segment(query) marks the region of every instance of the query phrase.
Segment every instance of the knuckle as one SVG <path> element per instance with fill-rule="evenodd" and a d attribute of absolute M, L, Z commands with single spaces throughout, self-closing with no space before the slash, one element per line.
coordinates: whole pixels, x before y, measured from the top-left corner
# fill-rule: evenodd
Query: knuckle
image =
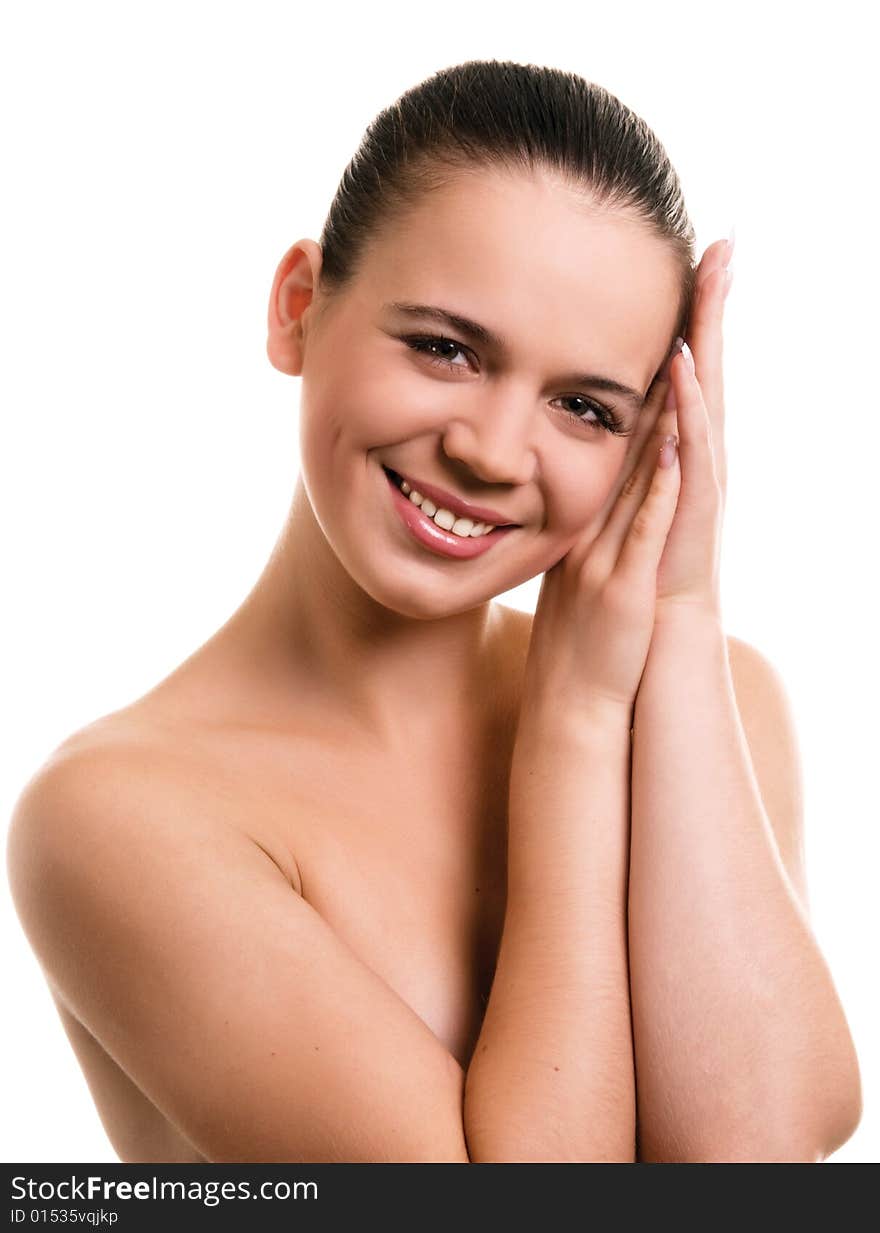
<path fill-rule="evenodd" d="M 652 512 L 651 503 L 647 503 L 637 513 L 633 519 L 630 529 L 630 537 L 637 542 L 642 542 L 651 538 L 653 533 L 654 523 Z"/>
<path fill-rule="evenodd" d="M 621 494 L 624 498 L 630 496 L 638 486 L 639 482 L 638 472 L 634 469 L 626 479 L 621 489 Z"/>
<path fill-rule="evenodd" d="M 645 588 L 640 577 L 635 575 L 632 570 L 626 571 L 620 570 L 609 582 L 603 594 L 602 601 L 605 612 L 616 626 L 630 625 L 643 617 L 646 605 Z"/>
<path fill-rule="evenodd" d="M 588 556 L 582 565 L 579 574 L 581 586 L 591 593 L 601 593 L 607 582 L 610 571 L 610 564 L 604 553 L 594 550 Z"/>
<path fill-rule="evenodd" d="M 613 617 L 621 617 L 627 613 L 632 601 L 631 590 L 625 586 L 622 578 L 612 577 L 603 589 L 601 599 L 604 610 Z"/>

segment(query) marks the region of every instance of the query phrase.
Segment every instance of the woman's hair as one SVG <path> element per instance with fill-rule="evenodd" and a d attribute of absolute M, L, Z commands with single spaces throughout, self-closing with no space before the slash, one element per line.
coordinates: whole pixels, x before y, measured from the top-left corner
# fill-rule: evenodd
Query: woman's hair
<path fill-rule="evenodd" d="M 318 288 L 329 296 L 343 289 L 356 275 L 368 243 L 400 219 L 424 194 L 469 173 L 495 168 L 510 171 L 551 171 L 565 187 L 581 195 L 583 207 L 588 213 L 621 212 L 665 241 L 680 267 L 680 306 L 674 335 L 684 335 L 695 281 L 694 230 L 687 215 L 680 182 L 662 144 L 646 123 L 608 90 L 573 73 L 554 68 L 496 60 L 474 60 L 441 70 L 404 93 L 372 121 L 340 180 L 319 240 L 324 254 Z"/>

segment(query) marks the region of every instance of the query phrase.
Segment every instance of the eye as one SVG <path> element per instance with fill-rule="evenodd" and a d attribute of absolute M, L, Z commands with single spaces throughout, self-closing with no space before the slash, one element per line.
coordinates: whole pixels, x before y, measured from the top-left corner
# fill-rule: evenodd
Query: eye
<path fill-rule="evenodd" d="M 628 436 L 632 433 L 612 409 L 582 395 L 563 396 L 561 401 L 578 402 L 586 405 L 586 410 L 599 416 L 600 422 L 596 427 L 601 427 L 613 435 Z M 594 422 L 585 419 L 583 413 L 572 411 L 564 411 L 563 413 L 576 421 L 589 425 Z"/>
<path fill-rule="evenodd" d="M 612 409 L 580 394 L 564 396 L 559 401 L 578 402 L 584 404 L 585 411 L 562 410 L 562 414 L 570 420 L 590 428 L 602 429 L 613 435 L 628 436 L 631 432 L 620 418 Z M 451 371 L 467 371 L 467 366 L 452 363 L 452 357 L 437 354 L 434 348 L 449 348 L 463 355 L 469 353 L 469 349 L 454 340 L 441 336 L 409 336 L 401 339 L 405 344 L 413 350 L 427 356 L 431 364 L 441 366 Z M 585 418 L 586 412 L 598 416 L 598 421 Z"/>
<path fill-rule="evenodd" d="M 447 347 L 464 354 L 467 349 L 453 340 L 444 337 L 424 336 L 413 336 L 402 339 L 406 344 L 414 350 L 427 355 L 431 363 L 457 368 L 461 365 L 453 365 L 449 356 L 440 356 L 430 350 L 435 347 Z"/>

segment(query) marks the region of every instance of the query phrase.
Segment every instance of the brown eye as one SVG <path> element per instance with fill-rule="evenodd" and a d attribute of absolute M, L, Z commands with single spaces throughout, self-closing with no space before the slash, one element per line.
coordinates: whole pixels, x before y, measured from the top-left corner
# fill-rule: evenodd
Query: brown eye
<path fill-rule="evenodd" d="M 629 434 L 623 421 L 609 408 L 593 400 L 581 395 L 565 396 L 560 400 L 585 404 L 585 411 L 568 411 L 564 413 L 581 423 L 602 428 L 612 434 L 624 436 Z M 598 423 L 585 419 L 586 413 L 592 413 L 598 416 Z"/>
<path fill-rule="evenodd" d="M 448 355 L 440 355 L 432 352 L 432 348 L 449 347 L 463 355 L 466 350 L 464 346 L 450 339 L 444 337 L 424 336 L 415 336 L 402 339 L 408 347 L 420 353 L 426 354 L 432 363 L 442 365 L 448 368 L 458 369 L 463 366 L 452 363 L 452 358 Z"/>

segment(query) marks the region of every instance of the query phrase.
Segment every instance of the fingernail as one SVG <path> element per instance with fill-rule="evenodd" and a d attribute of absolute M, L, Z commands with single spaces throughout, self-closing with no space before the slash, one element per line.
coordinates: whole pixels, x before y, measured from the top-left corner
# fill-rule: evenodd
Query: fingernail
<path fill-rule="evenodd" d="M 668 436 L 664 439 L 659 456 L 659 466 L 665 468 L 671 467 L 676 459 L 678 440 L 676 436 Z"/>
<path fill-rule="evenodd" d="M 690 372 L 693 376 L 695 373 L 695 364 L 691 350 L 686 342 L 682 342 L 682 353 L 688 366 Z"/>
<path fill-rule="evenodd" d="M 727 238 L 727 249 L 725 258 L 723 262 L 725 266 L 729 265 L 733 254 L 735 243 L 735 225 L 732 225 Z"/>

